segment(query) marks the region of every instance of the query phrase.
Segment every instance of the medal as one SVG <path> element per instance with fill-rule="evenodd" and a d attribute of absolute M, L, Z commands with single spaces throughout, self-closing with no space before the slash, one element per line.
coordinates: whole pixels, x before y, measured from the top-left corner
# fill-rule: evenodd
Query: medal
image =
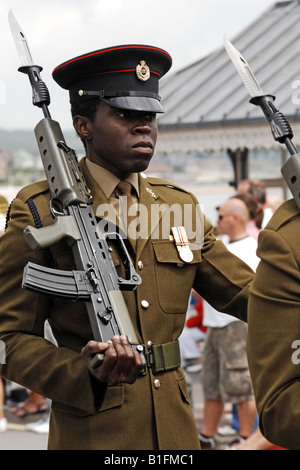
<path fill-rule="evenodd" d="M 184 262 L 188 263 L 192 261 L 193 259 L 193 254 L 190 248 L 190 244 L 188 240 L 185 228 L 183 226 L 180 226 L 176 227 L 172 227 L 172 231 L 177 250 L 178 250 L 179 256 Z"/>

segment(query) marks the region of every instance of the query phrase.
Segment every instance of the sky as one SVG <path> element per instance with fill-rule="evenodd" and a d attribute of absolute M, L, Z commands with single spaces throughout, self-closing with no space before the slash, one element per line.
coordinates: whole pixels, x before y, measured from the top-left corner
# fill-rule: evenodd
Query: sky
<path fill-rule="evenodd" d="M 52 118 L 58 121 L 63 129 L 68 130 L 72 128 L 67 91 L 61 89 L 52 79 L 52 71 L 59 64 L 76 56 L 112 45 L 136 43 L 158 46 L 168 51 L 173 59 L 172 72 L 180 70 L 222 46 L 224 33 L 231 41 L 240 32 L 273 5 L 273 0 L 155 0 L 150 1 L 132 0 L 0 0 L 0 128 L 8 130 L 23 129 L 33 129 L 43 116 L 42 110 L 32 105 L 30 84 L 27 76 L 17 71 L 20 64 L 14 41 L 12 37 L 8 21 L 8 12 L 12 11 L 26 36 L 31 53 L 36 64 L 44 67 L 41 76 L 49 90 L 51 98 L 50 110 Z"/>

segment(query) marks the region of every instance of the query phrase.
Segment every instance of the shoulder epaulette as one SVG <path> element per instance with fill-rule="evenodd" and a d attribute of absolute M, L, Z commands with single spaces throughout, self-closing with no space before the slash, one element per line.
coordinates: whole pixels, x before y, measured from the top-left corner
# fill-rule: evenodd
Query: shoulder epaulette
<path fill-rule="evenodd" d="M 162 186 L 178 190 L 185 193 L 189 194 L 191 193 L 187 190 L 171 182 L 170 181 L 155 177 L 148 176 L 144 174 L 143 173 L 142 177 L 147 180 L 148 183 L 153 186 Z"/>
<path fill-rule="evenodd" d="M 36 182 L 22 188 L 18 193 L 16 197 L 25 202 L 29 199 L 35 198 L 37 196 L 50 190 L 49 189 L 49 188 L 47 180 L 41 180 L 43 181 Z"/>
<path fill-rule="evenodd" d="M 294 200 L 295 199 L 290 199 L 282 204 L 279 209 L 275 212 L 269 223 L 267 224 L 266 228 L 276 231 L 282 226 L 284 225 L 293 218 L 300 215 L 299 214 L 300 212 Z"/>
<path fill-rule="evenodd" d="M 42 228 L 43 226 L 38 210 L 34 202 L 34 198 L 41 194 L 46 193 L 49 189 L 48 182 L 45 180 L 39 182 L 33 183 L 25 187 L 20 190 L 16 197 L 17 198 L 25 203 L 27 203 L 32 214 L 33 219 L 36 227 L 38 229 Z M 54 266 L 54 263 L 50 249 L 46 248 L 43 251 L 45 258 L 50 266 Z M 7 213 L 6 224 L 5 230 L 10 217 L 10 212 L 11 204 L 9 209 Z"/>
<path fill-rule="evenodd" d="M 49 189 L 48 182 L 45 180 L 41 180 L 43 181 L 36 182 L 26 186 L 19 191 L 16 196 L 11 202 L 7 211 L 6 217 L 5 230 L 10 219 L 11 208 L 14 201 L 14 199 L 19 199 L 25 203 L 33 199 L 37 196 L 43 193 L 45 193 L 50 190 Z"/>

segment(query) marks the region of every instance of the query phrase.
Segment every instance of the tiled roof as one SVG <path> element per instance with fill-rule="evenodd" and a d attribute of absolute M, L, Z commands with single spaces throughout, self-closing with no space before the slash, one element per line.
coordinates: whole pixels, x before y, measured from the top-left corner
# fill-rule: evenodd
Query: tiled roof
<path fill-rule="evenodd" d="M 202 126 L 229 125 L 241 123 L 245 124 L 256 121 L 266 122 L 261 109 L 248 102 L 250 98 L 242 81 L 222 44 L 217 50 L 181 70 L 162 79 L 160 90 L 163 100 L 163 104 L 166 112 L 159 117 L 159 124 L 161 128 L 195 127 Z M 275 106 L 290 119 L 300 120 L 300 66 L 300 0 L 291 1 L 277 2 L 238 35 L 229 39 L 233 44 L 243 55 L 248 62 L 264 92 L 276 96 Z M 296 99 L 292 100 L 293 93 Z"/>

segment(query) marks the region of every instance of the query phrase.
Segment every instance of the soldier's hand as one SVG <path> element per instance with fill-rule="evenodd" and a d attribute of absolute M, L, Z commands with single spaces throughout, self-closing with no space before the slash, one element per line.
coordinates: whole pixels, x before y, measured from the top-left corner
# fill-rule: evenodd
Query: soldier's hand
<path fill-rule="evenodd" d="M 121 383 L 133 383 L 142 367 L 143 366 L 140 354 L 130 347 L 126 336 L 123 335 L 119 336 L 114 336 L 111 341 L 104 343 L 94 341 L 90 341 L 82 350 L 81 353 L 87 362 L 90 372 L 96 379 L 109 385 L 115 385 Z M 104 353 L 104 359 L 102 364 L 94 370 L 91 366 L 90 363 L 96 353 Z"/>

